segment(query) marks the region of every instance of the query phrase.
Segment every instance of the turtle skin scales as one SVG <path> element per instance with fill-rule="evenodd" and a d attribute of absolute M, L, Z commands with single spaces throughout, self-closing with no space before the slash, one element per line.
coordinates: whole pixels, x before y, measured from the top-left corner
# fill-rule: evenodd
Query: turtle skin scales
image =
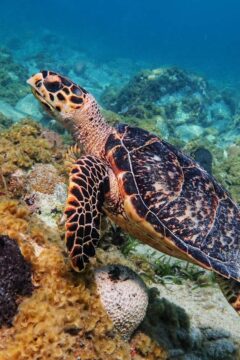
<path fill-rule="evenodd" d="M 190 158 L 182 153 L 173 146 L 144 130 L 126 125 L 120 124 L 107 140 L 105 148 L 105 155 L 118 179 L 120 194 L 124 201 L 125 212 L 142 230 L 152 234 L 152 237 L 162 237 L 167 244 L 166 248 L 172 248 L 171 255 L 190 260 L 208 269 L 212 269 L 227 278 L 231 278 L 240 281 L 240 212 L 238 207 L 231 199 L 228 193 L 217 183 L 215 179 Z M 161 249 L 157 246 L 158 242 L 154 242 L 154 247 Z M 114 221 L 118 222 L 117 216 Z"/>

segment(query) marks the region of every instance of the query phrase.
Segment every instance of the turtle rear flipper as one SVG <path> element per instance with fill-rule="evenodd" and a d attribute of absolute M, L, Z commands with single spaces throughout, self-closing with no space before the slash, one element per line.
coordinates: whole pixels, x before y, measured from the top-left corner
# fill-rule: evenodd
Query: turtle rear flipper
<path fill-rule="evenodd" d="M 221 276 L 215 273 L 216 279 L 220 287 L 222 292 L 227 300 L 230 304 L 235 310 L 238 314 L 240 317 L 240 283 L 232 279 L 228 279 Z"/>
<path fill-rule="evenodd" d="M 66 225 L 66 243 L 73 267 L 76 271 L 80 271 L 84 269 L 85 265 L 89 262 L 89 258 L 95 256 L 95 249 L 99 242 L 102 210 L 105 194 L 108 190 L 109 186 L 108 174 L 108 170 L 106 166 L 101 160 L 94 156 L 84 156 L 76 162 L 73 166 L 70 174 L 70 178 L 68 196 L 65 212 L 67 218 Z"/>

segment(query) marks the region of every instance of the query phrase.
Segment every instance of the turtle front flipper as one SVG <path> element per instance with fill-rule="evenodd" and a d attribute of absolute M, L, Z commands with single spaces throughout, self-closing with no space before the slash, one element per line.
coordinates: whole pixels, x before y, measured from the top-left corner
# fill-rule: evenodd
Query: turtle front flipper
<path fill-rule="evenodd" d="M 233 279 L 228 279 L 221 276 L 222 275 L 215 274 L 218 284 L 223 294 L 229 303 L 235 310 L 238 314 L 240 317 L 240 283 Z"/>
<path fill-rule="evenodd" d="M 95 249 L 98 244 L 100 237 L 100 231 L 102 211 L 105 195 L 109 190 L 108 168 L 100 159 L 94 156 L 84 156 L 74 163 L 71 169 L 67 203 L 66 205 L 65 212 L 67 218 L 66 223 L 66 244 L 71 260 L 71 264 L 76 271 L 80 271 L 84 269 L 85 265 L 89 262 L 89 258 L 95 256 Z"/>

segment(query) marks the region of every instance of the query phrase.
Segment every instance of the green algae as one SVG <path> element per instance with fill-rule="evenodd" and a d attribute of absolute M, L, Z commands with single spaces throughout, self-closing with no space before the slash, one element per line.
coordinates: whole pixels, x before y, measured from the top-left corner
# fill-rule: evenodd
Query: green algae
<path fill-rule="evenodd" d="M 29 93 L 29 90 L 26 84 L 26 80 L 28 77 L 28 73 L 27 69 L 20 65 L 14 62 L 10 52 L 4 48 L 0 48 L 0 98 L 5 101 L 12 105 L 14 105 L 23 97 Z"/>
<path fill-rule="evenodd" d="M 121 113 L 128 116 L 133 116 L 139 118 L 151 118 L 156 115 L 161 115 L 164 110 L 156 103 L 162 96 L 174 94 L 183 90 L 190 94 L 190 93 L 200 89 L 204 92 L 207 87 L 207 83 L 202 78 L 192 75 L 190 75 L 183 70 L 173 67 L 171 68 L 162 68 L 151 70 L 144 70 L 135 75 L 124 88 L 117 92 L 110 88 L 106 89 L 101 99 L 104 105 L 110 110 Z M 201 105 L 197 99 L 187 100 L 186 98 L 184 106 L 193 111 L 200 111 Z M 165 110 L 168 117 L 172 115 L 176 110 L 176 102 L 170 106 L 170 105 Z M 195 103 L 192 109 L 193 102 Z"/>
<path fill-rule="evenodd" d="M 224 151 L 222 151 L 222 157 L 219 156 L 220 150 L 216 155 L 213 168 L 213 172 L 218 181 L 227 189 L 233 198 L 237 203 L 240 203 L 240 175 L 239 177 L 240 171 L 240 141 L 239 144 L 235 144 L 230 146 Z"/>

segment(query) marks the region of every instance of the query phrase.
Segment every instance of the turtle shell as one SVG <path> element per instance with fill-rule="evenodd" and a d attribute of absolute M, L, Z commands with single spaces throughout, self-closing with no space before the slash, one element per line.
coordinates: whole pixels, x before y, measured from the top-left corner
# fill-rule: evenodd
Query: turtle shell
<path fill-rule="evenodd" d="M 161 242 L 165 242 L 168 248 L 173 247 L 176 256 L 191 260 L 226 277 L 240 281 L 240 210 L 227 193 L 214 179 L 192 159 L 185 155 L 173 146 L 144 130 L 126 125 L 120 124 L 110 136 L 106 144 L 106 157 L 118 179 L 120 194 L 123 200 L 125 215 L 138 227 L 139 231 L 150 234 L 149 238 L 156 238 L 155 242 L 149 240 L 149 244 L 161 250 Z"/>

